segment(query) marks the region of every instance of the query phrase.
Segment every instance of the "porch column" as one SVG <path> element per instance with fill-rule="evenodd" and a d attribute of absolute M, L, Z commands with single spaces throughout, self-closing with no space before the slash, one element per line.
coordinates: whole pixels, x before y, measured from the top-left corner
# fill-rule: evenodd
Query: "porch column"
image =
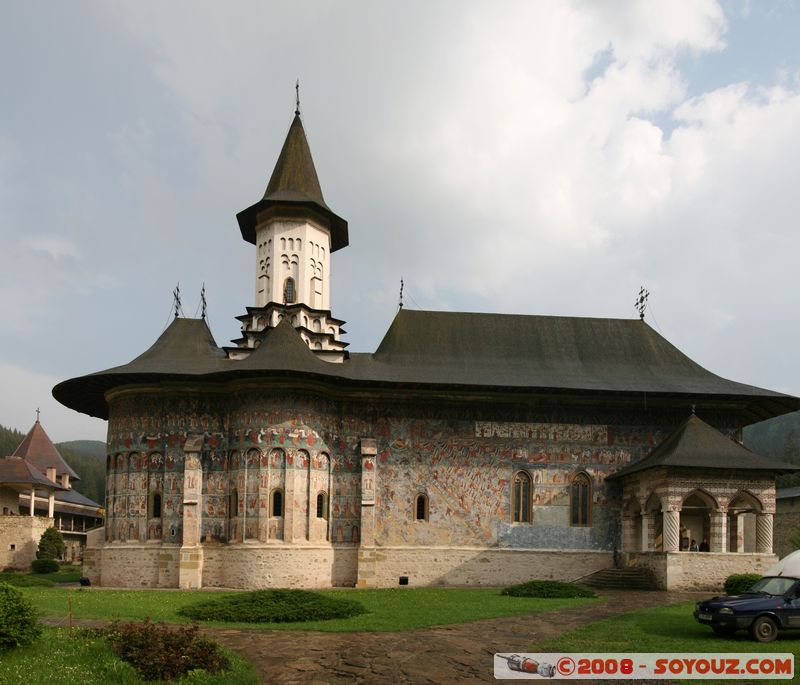
<path fill-rule="evenodd" d="M 34 517 L 35 499 L 35 490 L 31 488 L 30 494 L 29 513 L 30 517 Z"/>
<path fill-rule="evenodd" d="M 663 552 L 675 552 L 679 551 L 680 545 L 680 512 L 676 510 L 663 510 Z"/>
<path fill-rule="evenodd" d="M 654 546 L 655 515 L 652 512 L 642 514 L 641 545 L 640 544 L 641 551 L 645 552 L 654 551 Z"/>
<path fill-rule="evenodd" d="M 729 551 L 739 553 L 744 551 L 744 520 L 742 514 L 734 514 L 730 516 L 730 534 L 731 542 Z"/>
<path fill-rule="evenodd" d="M 54 490 L 50 490 L 48 497 L 48 517 L 53 519 L 54 515 Z"/>
<path fill-rule="evenodd" d="M 710 515 L 710 552 L 724 553 L 727 552 L 727 511 L 721 508 L 720 510 L 712 511 Z"/>
<path fill-rule="evenodd" d="M 767 513 L 759 513 L 756 519 L 756 553 L 772 554 L 773 532 L 773 514 Z"/>
<path fill-rule="evenodd" d="M 636 548 L 639 541 L 636 540 L 636 524 L 639 517 L 634 515 L 623 515 L 622 520 L 622 551 L 640 551 Z"/>

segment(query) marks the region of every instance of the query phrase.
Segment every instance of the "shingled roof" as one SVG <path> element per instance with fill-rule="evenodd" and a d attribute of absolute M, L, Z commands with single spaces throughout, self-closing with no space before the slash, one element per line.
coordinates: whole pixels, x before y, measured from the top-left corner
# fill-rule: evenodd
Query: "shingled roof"
<path fill-rule="evenodd" d="M 0 485 L 13 486 L 17 488 L 35 486 L 44 487 L 50 490 L 64 490 L 62 486 L 50 480 L 40 473 L 36 467 L 21 457 L 17 456 L 0 458 Z"/>
<path fill-rule="evenodd" d="M 104 392 L 126 384 L 185 379 L 220 382 L 279 373 L 322 377 L 335 384 L 492 389 L 495 393 L 512 391 L 676 397 L 699 404 L 708 399 L 736 402 L 753 421 L 800 409 L 799 398 L 723 379 L 700 367 L 641 320 L 637 320 L 416 311 L 401 309 L 375 353 L 353 353 L 343 363 L 322 362 L 307 347 L 287 321 L 267 333 L 260 347 L 243 360 L 227 359 L 203 320 L 176 319 L 149 350 L 126 365 L 59 383 L 52 394 L 65 405 L 103 419 L 108 415 Z"/>
<path fill-rule="evenodd" d="M 32 428 L 14 452 L 12 456 L 23 458 L 40 472 L 46 474 L 48 468 L 55 468 L 57 477 L 67 473 L 72 480 L 80 480 L 79 476 L 66 462 L 50 439 L 37 419 Z"/>
<path fill-rule="evenodd" d="M 787 473 L 799 471 L 800 467 L 780 461 L 764 458 L 724 435 L 693 414 L 683 424 L 660 444 L 646 457 L 610 475 L 607 479 L 621 478 L 642 471 L 659 467 L 670 467 L 732 470 L 737 471 L 766 471 L 774 473 Z"/>
<path fill-rule="evenodd" d="M 256 243 L 255 228 L 257 224 L 257 214 L 271 208 L 287 211 L 307 209 L 320 214 L 330 224 L 331 238 L 331 253 L 348 245 L 348 229 L 346 221 L 332 212 L 325 202 L 309 146 L 299 114 L 296 114 L 293 120 L 273 171 L 263 198 L 257 203 L 237 214 L 237 218 L 243 238 L 252 244 Z"/>

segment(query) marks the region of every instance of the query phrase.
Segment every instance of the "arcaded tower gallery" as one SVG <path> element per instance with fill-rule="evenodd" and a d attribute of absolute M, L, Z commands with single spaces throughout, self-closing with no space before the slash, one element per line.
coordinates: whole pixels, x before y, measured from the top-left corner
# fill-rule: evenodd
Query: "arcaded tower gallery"
<path fill-rule="evenodd" d="M 59 383 L 52 392 L 65 406 L 109 421 L 105 531 L 88 540 L 84 570 L 95 584 L 161 587 L 305 587 L 455 584 L 504 584 L 536 578 L 576 579 L 618 565 L 641 569 L 660 587 L 703 587 L 735 571 L 759 570 L 773 563 L 772 538 L 776 476 L 795 467 L 759 457 L 738 443 L 744 425 L 799 409 L 799 399 L 720 378 L 697 365 L 641 320 L 490 314 L 400 310 L 375 353 L 348 353 L 330 287 L 335 252 L 348 245 L 348 225 L 325 202 L 300 117 L 296 112 L 263 198 L 237 215 L 242 237 L 255 246 L 255 301 L 240 318 L 242 334 L 231 347 L 218 347 L 204 319 L 176 318 L 150 348 L 128 364 Z M 688 553 L 688 539 L 707 539 L 710 552 Z"/>

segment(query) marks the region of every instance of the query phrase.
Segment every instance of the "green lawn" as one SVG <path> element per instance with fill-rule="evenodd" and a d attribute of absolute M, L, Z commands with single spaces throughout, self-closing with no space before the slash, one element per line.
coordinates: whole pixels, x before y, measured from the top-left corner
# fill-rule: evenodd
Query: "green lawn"
<path fill-rule="evenodd" d="M 0 573 L 0 582 L 5 582 L 17 586 L 50 586 L 55 583 L 77 583 L 81 575 L 80 569 L 68 568 L 63 568 L 57 572 L 41 574 L 26 572 L 6 572 Z"/>
<path fill-rule="evenodd" d="M 285 624 L 259 624 L 258 629 L 295 630 L 315 630 L 336 632 L 359 631 L 395 631 L 522 614 L 530 614 L 579 605 L 597 600 L 589 599 L 538 599 L 501 596 L 498 589 L 406 588 L 373 590 L 334 590 L 325 592 L 362 603 L 369 613 L 345 619 Z M 42 615 L 66 618 L 68 611 L 68 597 L 72 598 L 73 617 L 78 618 L 140 620 L 147 619 L 185 624 L 190 619 L 177 615 L 176 610 L 185 605 L 206 600 L 224 593 L 160 590 L 110 590 L 94 588 L 78 589 L 27 587 L 21 589 Z M 252 624 L 210 624 L 241 628 L 254 628 Z"/>
<path fill-rule="evenodd" d="M 800 663 L 800 631 L 782 631 L 777 640 L 771 643 L 760 643 L 750 639 L 746 631 L 737 632 L 733 638 L 717 637 L 711 629 L 696 622 L 692 615 L 694 603 L 684 603 L 643 610 L 590 624 L 561 636 L 532 646 L 530 652 L 615 653 L 703 653 L 728 652 L 794 653 L 796 672 Z M 796 676 L 793 680 L 745 681 L 750 682 L 799 682 L 800 678 Z M 728 680 L 719 682 L 731 683 L 736 681 Z M 709 683 L 713 681 L 704 680 L 698 682 Z"/>
<path fill-rule="evenodd" d="M 42 637 L 34 644 L 0 652 L 0 683 L 7 685 L 105 685 L 111 683 L 122 685 L 140 685 L 144 683 L 131 666 L 118 659 L 102 639 L 72 634 L 66 629 L 56 628 L 45 628 Z M 240 657 L 226 650 L 232 665 L 231 669 L 214 676 L 201 672 L 189 675 L 172 685 L 255 685 L 260 681 L 253 666 Z M 158 685 L 158 681 L 150 681 L 150 685 Z"/>

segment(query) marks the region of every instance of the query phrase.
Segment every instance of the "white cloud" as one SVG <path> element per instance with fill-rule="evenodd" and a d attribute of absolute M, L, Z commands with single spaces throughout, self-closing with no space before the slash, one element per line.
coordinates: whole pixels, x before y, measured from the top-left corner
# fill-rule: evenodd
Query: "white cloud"
<path fill-rule="evenodd" d="M 58 261 L 63 258 L 77 258 L 80 254 L 78 247 L 71 241 L 59 235 L 40 235 L 23 239 L 20 244 L 23 248 L 46 254 L 54 261 Z"/>

